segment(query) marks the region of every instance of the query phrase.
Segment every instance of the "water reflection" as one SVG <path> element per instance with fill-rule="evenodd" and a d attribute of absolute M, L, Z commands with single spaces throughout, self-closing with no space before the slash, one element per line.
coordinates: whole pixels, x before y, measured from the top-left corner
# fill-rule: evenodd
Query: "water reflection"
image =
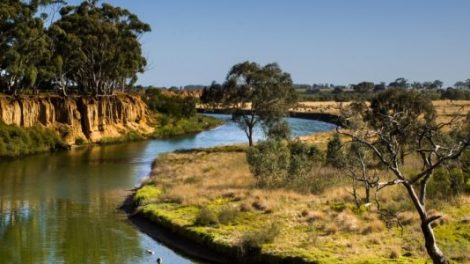
<path fill-rule="evenodd" d="M 129 224 L 124 214 L 116 209 L 123 200 L 127 190 L 137 185 L 149 173 L 150 164 L 159 153 L 185 148 L 205 147 L 223 144 L 239 143 L 247 141 L 244 135 L 232 122 L 215 129 L 192 136 L 168 140 L 157 140 L 110 146 L 83 148 L 65 152 L 39 155 L 17 160 L 0 161 L 0 263 L 155 263 L 157 255 L 152 256 L 145 253 L 147 249 L 152 249 L 168 263 L 190 263 L 190 261 L 146 236 Z M 296 135 L 331 129 L 332 125 L 324 123 L 298 119 L 289 119 Z M 261 133 L 257 133 L 257 138 L 261 138 Z"/>

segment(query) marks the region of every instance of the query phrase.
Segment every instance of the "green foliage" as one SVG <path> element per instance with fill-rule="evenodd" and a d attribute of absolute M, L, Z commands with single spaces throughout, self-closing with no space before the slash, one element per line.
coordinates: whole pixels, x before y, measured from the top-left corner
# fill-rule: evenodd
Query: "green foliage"
<path fill-rule="evenodd" d="M 104 145 L 108 145 L 126 142 L 130 142 L 137 141 L 145 139 L 144 135 L 143 135 L 136 131 L 130 131 L 130 132 L 123 136 L 117 137 L 105 137 L 100 140 L 99 140 L 98 144 Z"/>
<path fill-rule="evenodd" d="M 462 193 L 466 189 L 466 184 L 462 170 L 459 168 L 445 169 L 447 168 L 440 168 L 435 170 L 429 183 L 428 188 L 428 194 L 436 198 L 441 199 L 449 199 L 454 197 Z"/>
<path fill-rule="evenodd" d="M 465 150 L 460 158 L 460 165 L 462 170 L 464 174 L 464 176 L 466 183 L 469 179 L 470 181 L 470 150 Z"/>
<path fill-rule="evenodd" d="M 240 251 L 242 255 L 254 255 L 259 253 L 263 244 L 272 243 L 277 236 L 279 235 L 280 231 L 280 224 L 277 222 L 273 222 L 268 226 L 262 227 L 261 229 L 253 231 L 249 231 L 244 234 L 240 240 L 239 245 Z"/>
<path fill-rule="evenodd" d="M 281 120 L 275 122 L 271 124 L 267 124 L 264 128 L 268 131 L 266 133 L 267 137 L 272 139 L 279 140 L 289 139 L 290 137 L 290 128 L 287 122 L 283 120 Z"/>
<path fill-rule="evenodd" d="M 293 86 L 292 80 L 289 74 L 282 71 L 280 67 L 274 63 L 261 66 L 256 63 L 247 61 L 233 66 L 227 75 L 226 82 L 222 85 L 213 84 L 203 97 L 203 102 L 211 102 L 215 100 L 220 100 L 220 106 L 231 110 L 233 119 L 246 134 L 248 138 L 250 147 L 253 145 L 253 129 L 256 124 L 260 123 L 269 129 L 269 126 L 275 124 L 288 114 L 289 109 L 295 105 L 297 101 L 297 95 Z"/>
<path fill-rule="evenodd" d="M 161 116 L 158 124 L 152 137 L 159 138 L 166 138 L 184 135 L 197 133 L 210 128 L 215 127 L 221 124 L 222 122 L 221 120 L 211 117 L 201 115 L 198 115 L 188 118 L 177 119 L 170 116 Z"/>
<path fill-rule="evenodd" d="M 288 146 L 284 142 L 275 140 L 266 140 L 268 141 L 259 142 L 256 146 L 248 148 L 247 155 L 247 160 L 249 164 L 251 172 L 253 173 L 256 178 L 256 183 L 258 187 L 265 188 L 276 188 L 281 187 L 286 183 L 288 174 L 290 154 Z"/>
<path fill-rule="evenodd" d="M 150 110 L 161 113 L 176 119 L 183 118 L 188 118 L 192 117 L 196 115 L 196 99 L 190 96 L 186 97 L 177 95 L 167 95 L 162 93 L 160 89 L 155 88 L 145 89 L 145 96 L 144 98 Z"/>
<path fill-rule="evenodd" d="M 82 145 L 86 143 L 86 140 L 84 138 L 80 137 L 79 137 L 75 139 L 75 144 L 78 145 Z"/>
<path fill-rule="evenodd" d="M 56 69 L 57 75 L 63 73 L 69 81 L 76 84 L 81 92 L 95 94 L 111 94 L 117 88 L 124 88 L 129 83 L 134 83 L 138 72 L 143 72 L 146 65 L 146 61 L 142 54 L 139 38 L 143 33 L 150 31 L 150 26 L 140 21 L 137 16 L 127 10 L 105 3 L 100 7 L 96 6 L 96 1 L 83 1 L 79 6 L 65 6 L 60 11 L 61 18 L 51 25 L 49 32 L 54 44 L 54 56 L 62 60 L 61 69 Z"/>
<path fill-rule="evenodd" d="M 155 186 L 151 185 L 145 185 L 136 191 L 133 200 L 137 205 L 144 205 L 149 203 L 152 201 L 154 201 L 160 197 L 162 193 L 161 189 Z"/>
<path fill-rule="evenodd" d="M 251 171 L 255 177 L 257 182 L 257 186 L 261 188 L 276 188 L 288 186 L 295 186 L 298 182 L 302 182 L 310 173 L 311 169 L 315 162 L 321 160 L 321 154 L 318 148 L 312 145 L 308 145 L 298 141 L 288 142 L 270 139 L 258 143 L 255 147 L 250 147 L 247 151 L 247 160 Z"/>
<path fill-rule="evenodd" d="M 198 226 L 210 226 L 218 224 L 218 218 L 216 214 L 213 211 L 206 207 L 202 207 L 196 217 L 195 222 L 194 224 Z"/>
<path fill-rule="evenodd" d="M 225 206 L 221 208 L 218 215 L 218 222 L 221 224 L 228 224 L 233 223 L 239 213 L 239 211 L 237 208 L 230 206 Z"/>
<path fill-rule="evenodd" d="M 0 3 L 0 90 L 10 93 L 17 93 L 19 89 L 28 88 L 37 88 L 38 83 L 38 79 L 42 78 L 47 69 L 43 64 L 51 57 L 50 40 L 45 32 L 44 25 L 44 18 L 36 15 L 39 6 L 37 1 L 2 0 Z"/>
<path fill-rule="evenodd" d="M 51 130 L 42 128 L 37 126 L 29 128 L 23 128 L 13 125 L 6 125 L 0 122 L 0 157 L 15 157 L 49 151 L 64 148 L 64 145 L 57 133 Z"/>
<path fill-rule="evenodd" d="M 327 145 L 326 162 L 327 164 L 337 168 L 341 168 L 344 167 L 345 163 L 345 156 L 342 150 L 342 144 L 339 135 L 335 134 L 332 139 L 331 138 Z"/>

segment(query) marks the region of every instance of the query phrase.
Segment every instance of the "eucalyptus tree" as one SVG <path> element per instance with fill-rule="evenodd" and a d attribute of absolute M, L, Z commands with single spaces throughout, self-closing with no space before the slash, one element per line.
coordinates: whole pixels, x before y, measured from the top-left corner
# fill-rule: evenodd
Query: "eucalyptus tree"
<path fill-rule="evenodd" d="M 29 1 L 11 0 L 2 0 L 0 3 L 0 75 L 2 90 L 11 93 L 17 93 L 20 89 L 27 88 L 37 89 L 38 80 L 45 76 L 48 70 L 44 63 L 47 61 L 50 55 L 50 42 L 44 28 L 44 20 L 48 17 L 44 14 L 37 14 L 39 7 L 55 1 L 49 0 L 33 0 Z"/>
<path fill-rule="evenodd" d="M 297 96 L 290 75 L 282 70 L 276 63 L 269 64 L 262 66 L 253 62 L 246 61 L 235 65 L 230 70 L 222 87 L 223 95 L 223 107 L 230 110 L 233 118 L 244 131 L 248 139 L 250 147 L 253 145 L 253 132 L 255 125 L 260 124 L 267 128 L 274 127 L 281 122 L 282 118 L 288 115 L 288 111 L 296 104 Z"/>
<path fill-rule="evenodd" d="M 352 141 L 368 149 L 380 163 L 384 167 L 393 175 L 391 180 L 375 183 L 378 191 L 393 185 L 399 185 L 403 186 L 421 220 L 421 229 L 425 242 L 425 248 L 434 263 L 448 263 L 448 260 L 437 244 L 432 225 L 441 215 L 432 213 L 427 209 L 428 185 L 436 170 L 452 160 L 456 160 L 470 146 L 470 137 L 464 121 L 456 117 L 449 121 L 440 123 L 436 120 L 436 113 L 431 101 L 415 90 L 397 89 L 390 89 L 374 97 L 369 106 L 365 103 L 353 104 L 349 113 L 345 117 L 350 125 L 348 132 L 338 128 L 338 132 L 352 139 Z M 414 171 L 407 170 L 405 157 L 412 156 L 418 159 L 419 165 L 414 165 Z M 449 130 L 458 136 L 452 137 L 448 135 Z"/>
<path fill-rule="evenodd" d="M 138 17 L 127 10 L 107 4 L 97 5 L 97 1 L 85 1 L 77 6 L 65 6 L 60 11 L 61 18 L 50 26 L 49 33 L 53 41 L 53 60 L 56 71 L 56 80 L 65 92 L 66 86 L 76 86 L 83 93 L 98 95 L 112 94 L 116 88 L 123 88 L 129 83 L 135 82 L 137 74 L 144 71 L 146 61 L 142 54 L 142 50 L 139 38 L 146 32 L 150 31 L 150 26 L 140 21 Z"/>

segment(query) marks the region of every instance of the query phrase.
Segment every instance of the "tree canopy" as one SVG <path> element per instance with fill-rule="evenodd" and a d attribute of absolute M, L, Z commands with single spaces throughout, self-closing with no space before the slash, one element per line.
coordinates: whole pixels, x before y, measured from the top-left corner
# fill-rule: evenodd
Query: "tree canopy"
<path fill-rule="evenodd" d="M 0 2 L 0 89 L 6 92 L 16 93 L 22 89 L 32 89 L 58 87 L 65 95 L 67 90 L 73 88 L 80 93 L 97 95 L 112 94 L 115 89 L 123 89 L 137 80 L 137 74 L 144 71 L 146 64 L 139 40 L 140 36 L 146 32 L 150 31 L 150 26 L 140 21 L 138 17 L 127 10 L 107 4 L 97 5 L 97 1 L 84 1 L 77 6 L 63 5 L 60 11 L 60 18 L 50 25 L 49 28 L 45 28 L 46 14 L 38 14 L 39 6 L 60 2 L 56 0 L 33 0 L 29 1 L 9 0 Z"/>
<path fill-rule="evenodd" d="M 233 118 L 246 134 L 251 146 L 253 143 L 253 130 L 256 124 L 262 125 L 268 130 L 275 127 L 277 128 L 279 123 L 288 113 L 289 109 L 295 105 L 297 97 L 292 80 L 289 74 L 282 71 L 280 67 L 275 63 L 269 64 L 262 66 L 253 62 L 246 61 L 235 65 L 231 68 L 227 75 L 226 80 L 223 85 L 212 84 L 210 88 L 206 90 L 202 97 L 203 103 L 219 102 L 221 107 L 230 110 Z"/>

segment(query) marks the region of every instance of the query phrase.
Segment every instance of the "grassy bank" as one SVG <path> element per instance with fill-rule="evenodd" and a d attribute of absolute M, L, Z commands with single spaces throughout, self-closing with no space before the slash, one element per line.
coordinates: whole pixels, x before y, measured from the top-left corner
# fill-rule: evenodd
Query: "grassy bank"
<path fill-rule="evenodd" d="M 397 186 L 380 195 L 379 200 L 383 206 L 393 211 L 397 208 L 408 208 L 396 213 L 400 226 L 370 208 L 356 208 L 344 175 L 341 171 L 329 167 L 314 168 L 317 179 L 327 178 L 329 183 L 316 190 L 315 194 L 283 189 L 268 190 L 255 188 L 255 180 L 249 170 L 243 148 L 236 147 L 191 151 L 164 155 L 155 161 L 151 179 L 136 192 L 134 199 L 140 213 L 156 223 L 219 252 L 248 261 L 253 260 L 269 263 L 423 263 L 428 261 L 421 236 L 418 217 L 404 196 L 403 190 Z M 468 263 L 470 259 L 470 222 L 470 197 L 464 196 L 458 200 L 447 202 L 432 201 L 432 206 L 445 215 L 435 229 L 441 248 L 455 263 Z"/>
<path fill-rule="evenodd" d="M 143 140 L 150 138 L 168 138 L 194 134 L 204 131 L 222 124 L 223 121 L 212 117 L 201 115 L 195 115 L 189 118 L 176 118 L 166 115 L 161 115 L 156 117 L 157 121 L 154 132 L 148 135 L 144 135 L 135 131 L 126 134 L 120 137 L 109 137 L 101 139 L 97 144 L 106 145 L 115 144 L 127 142 L 131 142 Z"/>
<path fill-rule="evenodd" d="M 0 157 L 14 158 L 22 156 L 61 149 L 65 148 L 65 145 L 55 131 L 37 126 L 29 128 L 24 128 L 13 125 L 7 125 L 1 122 L 0 123 Z"/>
<path fill-rule="evenodd" d="M 203 131 L 217 126 L 222 124 L 224 122 L 222 120 L 212 117 L 201 115 L 195 115 L 191 117 L 187 118 L 176 118 L 169 116 L 162 115 L 157 118 L 158 121 L 154 132 L 151 137 L 160 138 L 167 138 L 185 135 L 198 133 Z"/>

